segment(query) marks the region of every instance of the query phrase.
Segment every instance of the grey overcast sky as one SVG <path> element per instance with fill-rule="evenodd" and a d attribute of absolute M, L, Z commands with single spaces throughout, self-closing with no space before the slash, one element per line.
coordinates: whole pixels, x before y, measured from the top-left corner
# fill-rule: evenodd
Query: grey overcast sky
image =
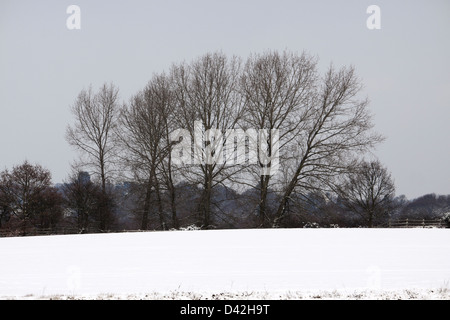
<path fill-rule="evenodd" d="M 37 1 L 0 1 L 0 170 L 22 163 L 25 159 L 51 169 L 54 183 L 61 182 L 68 177 L 71 162 L 79 157 L 64 140 L 66 126 L 73 121 L 69 109 L 79 92 L 91 84 L 96 89 L 105 82 L 114 82 L 120 89 L 121 99 L 125 101 L 148 82 L 153 73 L 167 70 L 172 62 L 188 61 L 207 52 L 219 50 L 245 58 L 252 52 L 259 52 L 269 49 L 279 50 L 306 51 L 319 57 L 321 67 L 326 68 L 332 61 L 336 66 L 354 65 L 365 86 L 364 93 L 369 97 L 377 131 L 386 136 L 386 140 L 374 153 L 388 168 L 395 179 L 398 195 L 403 194 L 411 199 L 427 193 L 450 194 L 450 0 L 398 1 L 394 0 L 348 1 L 325 0 L 315 1 L 236 0 L 94 1 Z M 81 8 L 81 30 L 70 30 L 66 27 L 67 7 L 73 3 Z M 381 30 L 369 30 L 366 25 L 368 5 L 377 4 L 381 10 Z"/>

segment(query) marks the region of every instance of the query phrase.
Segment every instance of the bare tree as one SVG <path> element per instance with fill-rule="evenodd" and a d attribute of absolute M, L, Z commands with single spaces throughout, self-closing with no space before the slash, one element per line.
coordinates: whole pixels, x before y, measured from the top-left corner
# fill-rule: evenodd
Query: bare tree
<path fill-rule="evenodd" d="M 170 79 L 164 75 L 155 75 L 144 89 L 133 97 L 128 105 L 125 105 L 122 111 L 120 133 L 121 143 L 126 151 L 124 155 L 124 161 L 127 167 L 130 168 L 135 180 L 144 188 L 141 229 L 147 229 L 151 212 L 153 208 L 152 203 L 156 203 L 157 211 L 161 228 L 166 229 L 164 197 L 169 197 L 171 217 L 173 227 L 178 228 L 178 222 L 175 201 L 175 189 L 171 159 L 169 132 L 171 131 L 174 105 L 174 96 L 172 92 Z M 167 191 L 168 195 L 164 195 L 163 191 Z"/>
<path fill-rule="evenodd" d="M 32 165 L 26 161 L 22 165 L 13 167 L 12 171 L 5 170 L 0 175 L 0 206 L 19 221 L 22 233 L 26 234 L 29 228 L 39 228 L 54 227 L 61 214 L 60 206 L 61 202 L 61 198 L 58 193 L 51 185 L 51 175 L 48 170 L 39 165 Z"/>
<path fill-rule="evenodd" d="M 322 190 L 332 185 L 336 177 L 346 172 L 358 153 L 367 151 L 384 138 L 370 130 L 373 126 L 368 108 L 368 99 L 357 98 L 362 88 L 360 80 L 356 77 L 354 67 L 344 67 L 338 70 L 331 66 L 321 81 L 321 85 L 314 86 L 314 90 L 310 94 L 311 111 L 295 140 L 293 161 L 288 164 L 287 179 L 286 184 L 281 193 L 281 199 L 276 214 L 274 225 L 278 224 L 285 214 L 291 194 L 295 191 L 299 193 L 314 190 Z"/>
<path fill-rule="evenodd" d="M 174 90 L 173 79 L 164 74 L 154 77 L 154 88 L 159 106 L 158 110 L 161 118 L 162 125 L 161 142 L 158 146 L 159 147 L 161 179 L 165 185 L 170 205 L 170 211 L 172 223 L 172 227 L 178 229 L 180 225 L 177 213 L 177 206 L 176 202 L 177 194 L 176 190 L 177 174 L 177 168 L 173 165 L 172 156 L 172 147 L 174 143 L 171 139 L 170 133 L 177 129 L 176 115 L 178 111 L 178 107 Z"/>
<path fill-rule="evenodd" d="M 227 132 L 235 128 L 243 113 L 243 108 L 237 86 L 240 72 L 240 60 L 235 57 L 228 59 L 223 53 L 210 53 L 203 56 L 189 64 L 173 65 L 171 74 L 173 79 L 178 107 L 177 112 L 177 124 L 188 132 L 189 137 L 181 137 L 193 141 L 192 150 L 193 157 L 189 157 L 183 167 L 185 179 L 195 185 L 201 185 L 202 191 L 197 211 L 199 222 L 205 229 L 211 225 L 212 201 L 212 191 L 215 186 L 224 182 L 238 170 L 236 166 L 232 166 L 224 160 L 224 143 L 227 139 Z M 186 143 L 191 146 L 191 141 Z M 174 140 L 179 140 L 176 136 Z"/>
<path fill-rule="evenodd" d="M 350 211 L 361 216 L 365 221 L 370 229 L 375 223 L 382 222 L 383 218 L 387 218 L 389 213 L 393 208 L 394 202 L 395 188 L 393 180 L 387 169 L 378 161 L 363 162 L 359 163 L 353 171 L 347 174 L 344 182 L 341 186 L 337 188 L 337 192 L 343 203 Z"/>
<path fill-rule="evenodd" d="M 86 232 L 93 226 L 93 222 L 96 222 L 100 210 L 102 210 L 101 205 L 103 196 L 101 188 L 99 185 L 95 184 L 91 181 L 89 173 L 81 171 L 75 171 L 64 185 L 62 189 L 66 207 L 71 213 L 75 221 L 72 221 L 80 233 Z"/>
<path fill-rule="evenodd" d="M 158 144 L 161 143 L 162 125 L 158 112 L 151 88 L 147 87 L 146 89 L 132 97 L 129 104 L 123 109 L 122 114 L 123 130 L 121 136 L 122 142 L 126 148 L 126 163 L 130 168 L 135 180 L 144 188 L 144 202 L 142 212 L 141 229 L 146 230 L 148 227 L 148 223 L 152 208 L 152 194 L 155 188 L 159 193 L 158 182 L 156 175 L 156 169 L 160 160 Z M 164 220 L 160 206 L 160 219 L 161 227 L 164 228 Z"/>
<path fill-rule="evenodd" d="M 99 177 L 103 194 L 107 197 L 107 183 L 111 176 L 114 165 L 114 160 L 116 155 L 113 134 L 116 126 L 119 109 L 118 100 L 118 88 L 111 84 L 110 85 L 104 84 L 97 93 L 93 93 L 91 86 L 88 90 L 82 90 L 71 108 L 72 113 L 75 118 L 75 122 L 73 126 L 68 126 L 66 133 L 66 140 L 73 146 L 81 152 L 84 157 L 82 164 L 89 167 L 96 176 Z M 102 215 L 100 229 L 108 229 L 108 222 L 112 213 L 107 210 L 108 205 L 105 203 L 105 209 Z"/>
<path fill-rule="evenodd" d="M 241 89 L 245 100 L 246 112 L 244 126 L 253 129 L 267 129 L 266 134 L 259 134 L 259 140 L 253 143 L 258 146 L 259 160 L 254 172 L 258 180 L 259 201 L 258 210 L 260 221 L 260 226 L 267 227 L 271 225 L 271 219 L 267 206 L 267 200 L 270 184 L 273 180 L 272 177 L 278 169 L 272 159 L 275 155 L 282 162 L 293 155 L 288 147 L 301 131 L 307 122 L 308 118 L 312 116 L 313 107 L 310 103 L 312 90 L 317 77 L 316 66 L 316 59 L 304 53 L 300 55 L 286 51 L 281 54 L 277 52 L 269 52 L 250 56 L 246 63 L 241 79 Z M 265 154 L 269 160 L 268 163 L 262 163 L 261 158 Z M 260 174 L 265 166 L 270 170 L 264 174 Z M 274 129 L 279 131 L 278 137 L 272 134 Z M 281 154 L 275 154 L 276 149 L 282 150 Z"/>

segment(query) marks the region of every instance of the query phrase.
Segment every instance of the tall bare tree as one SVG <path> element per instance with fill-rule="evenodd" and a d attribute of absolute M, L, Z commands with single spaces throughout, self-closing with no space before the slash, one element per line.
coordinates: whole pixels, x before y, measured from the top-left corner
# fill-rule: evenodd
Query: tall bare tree
<path fill-rule="evenodd" d="M 362 87 L 361 81 L 357 78 L 353 67 L 344 67 L 338 70 L 331 66 L 321 80 L 321 85 L 314 86 L 315 90 L 310 93 L 312 111 L 306 119 L 301 131 L 297 136 L 293 151 L 295 156 L 288 166 L 287 180 L 281 194 L 281 199 L 276 214 L 274 225 L 278 224 L 285 214 L 291 194 L 295 192 L 301 193 L 307 191 L 325 188 L 333 183 L 334 179 L 347 171 L 349 165 L 355 158 L 358 153 L 367 151 L 383 139 L 380 135 L 372 132 L 373 125 L 371 115 L 368 109 L 368 98 L 359 98 Z"/>
<path fill-rule="evenodd" d="M 125 163 L 134 175 L 134 179 L 144 186 L 144 195 L 141 219 L 141 229 L 147 229 L 152 208 L 152 202 L 156 203 L 157 211 L 161 228 L 166 229 L 164 198 L 169 197 L 171 217 L 173 227 L 178 228 L 178 222 L 175 201 L 175 190 L 171 160 L 169 132 L 171 131 L 174 105 L 174 99 L 169 78 L 163 74 L 154 76 L 143 90 L 133 97 L 128 105 L 125 105 L 122 111 L 120 137 L 125 150 Z M 162 192 L 167 191 L 167 196 Z"/>
<path fill-rule="evenodd" d="M 209 53 L 188 64 L 173 65 L 171 74 L 175 87 L 175 92 L 178 106 L 177 117 L 177 123 L 189 133 L 190 137 L 183 137 L 195 142 L 192 147 L 194 156 L 190 159 L 195 163 L 194 167 L 188 162 L 184 167 L 185 179 L 196 185 L 201 185 L 202 189 L 197 212 L 199 219 L 199 224 L 206 228 L 211 225 L 212 201 L 213 188 L 228 179 L 235 172 L 236 168 L 225 163 L 224 154 L 224 142 L 227 138 L 227 130 L 236 128 L 238 121 L 242 118 L 243 110 L 241 99 L 238 89 L 238 83 L 241 66 L 240 60 L 235 57 L 229 59 L 222 53 Z"/>
<path fill-rule="evenodd" d="M 116 155 L 116 151 L 113 134 L 117 125 L 117 121 L 119 110 L 119 91 L 117 87 L 112 84 L 104 84 L 95 94 L 90 86 L 88 90 L 82 90 L 71 108 L 72 113 L 75 118 L 75 123 L 71 126 L 67 126 L 66 136 L 66 140 L 73 146 L 81 152 L 83 157 L 82 164 L 90 168 L 93 174 L 99 178 L 105 199 L 108 198 L 107 182 L 111 177 L 114 166 L 114 160 Z M 112 213 L 106 208 L 110 206 L 105 203 L 105 209 L 102 215 L 100 229 L 107 229 Z"/>
<path fill-rule="evenodd" d="M 154 90 L 159 105 L 158 109 L 162 124 L 161 143 L 159 144 L 160 166 L 161 179 L 166 188 L 168 198 L 170 205 L 170 211 L 172 223 L 172 227 L 177 229 L 180 225 L 177 213 L 177 201 L 176 183 L 181 181 L 177 178 L 177 168 L 174 166 L 172 158 L 172 147 L 174 143 L 171 139 L 171 133 L 178 128 L 177 127 L 176 117 L 178 110 L 178 106 L 174 90 L 173 79 L 163 74 L 154 76 Z"/>
<path fill-rule="evenodd" d="M 259 136 L 259 140 L 253 144 L 259 145 L 259 158 L 255 173 L 258 180 L 257 186 L 259 194 L 259 200 L 258 211 L 260 219 L 260 226 L 267 227 L 271 225 L 271 220 L 267 206 L 267 198 L 272 177 L 278 169 L 272 161 L 265 164 L 261 162 L 262 153 L 266 154 L 270 161 L 274 157 L 279 157 L 281 162 L 292 156 L 289 146 L 301 131 L 314 111 L 311 103 L 311 96 L 317 76 L 316 67 L 316 59 L 304 53 L 300 55 L 290 52 L 279 53 L 275 51 L 250 56 L 247 61 L 241 79 L 241 89 L 245 100 L 246 112 L 244 125 L 249 128 L 256 129 L 266 129 L 268 133 Z M 265 174 L 261 174 L 261 170 L 265 166 L 273 171 Z M 278 130 L 279 135 L 274 137 L 273 130 Z M 281 154 L 275 154 L 275 148 L 281 150 Z"/>

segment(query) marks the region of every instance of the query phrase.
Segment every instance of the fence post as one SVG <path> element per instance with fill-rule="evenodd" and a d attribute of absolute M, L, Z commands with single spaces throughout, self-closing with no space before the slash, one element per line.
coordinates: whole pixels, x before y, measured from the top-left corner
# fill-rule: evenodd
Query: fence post
<path fill-rule="evenodd" d="M 406 227 L 408 227 L 408 217 L 406 220 Z"/>
<path fill-rule="evenodd" d="M 425 219 L 422 219 L 422 225 L 424 229 L 425 226 Z"/>

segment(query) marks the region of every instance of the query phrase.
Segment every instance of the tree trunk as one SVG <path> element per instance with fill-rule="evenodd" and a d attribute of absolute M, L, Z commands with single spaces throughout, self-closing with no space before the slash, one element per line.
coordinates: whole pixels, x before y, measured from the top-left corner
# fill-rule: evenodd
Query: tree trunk
<path fill-rule="evenodd" d="M 173 228 L 178 229 L 179 227 L 179 220 L 178 220 L 176 207 L 175 200 L 175 190 L 172 185 L 170 191 L 170 202 L 171 208 L 172 220 Z"/>
<path fill-rule="evenodd" d="M 302 171 L 308 155 L 309 150 L 308 148 L 306 155 L 304 156 L 295 173 L 289 184 L 285 190 L 277 210 L 274 222 L 274 227 L 278 226 L 279 223 L 283 217 L 285 210 L 287 204 L 290 197 L 290 196 L 294 190 L 295 186 L 297 185 L 300 174 Z"/>
<path fill-rule="evenodd" d="M 373 228 L 373 215 L 374 215 L 372 210 L 369 211 L 368 222 L 368 228 Z"/>
<path fill-rule="evenodd" d="M 157 201 L 158 208 L 158 212 L 160 223 L 161 229 L 164 230 L 166 229 L 164 215 L 162 201 L 160 192 L 159 183 L 156 176 L 155 172 L 154 171 L 153 175 L 155 179 L 155 189 Z"/>
<path fill-rule="evenodd" d="M 179 221 L 177 216 L 176 203 L 176 192 L 172 176 L 172 161 L 171 157 L 172 153 L 172 148 L 170 140 L 170 134 L 168 125 L 165 126 L 166 134 L 166 138 L 168 142 L 169 140 L 168 147 L 169 145 L 167 156 L 167 171 L 166 182 L 169 193 L 171 210 L 172 226 L 173 228 L 178 229 L 179 227 Z M 163 164 L 163 171 L 165 169 Z M 167 121 L 167 116 L 166 119 Z"/>
<path fill-rule="evenodd" d="M 210 224 L 211 208 L 211 182 L 209 181 L 208 180 L 205 192 L 204 207 L 203 205 L 204 213 L 204 219 L 203 224 L 204 228 L 208 228 Z"/>
<path fill-rule="evenodd" d="M 146 188 L 146 194 L 145 198 L 143 211 L 141 225 L 141 229 L 143 230 L 147 230 L 148 226 L 148 218 L 150 213 L 151 203 L 151 186 L 152 188 L 151 178 L 149 178 Z"/>
<path fill-rule="evenodd" d="M 212 184 L 212 170 L 211 165 L 206 165 L 206 173 L 204 177 L 204 187 L 200 203 L 200 215 L 202 226 L 205 229 L 209 227 L 211 222 L 210 218 L 211 214 L 211 206 Z"/>
<path fill-rule="evenodd" d="M 260 194 L 259 207 L 260 227 L 265 228 L 269 227 L 269 219 L 267 209 L 267 205 L 268 185 L 270 177 L 271 176 L 265 175 L 267 176 L 261 176 L 260 181 Z"/>

